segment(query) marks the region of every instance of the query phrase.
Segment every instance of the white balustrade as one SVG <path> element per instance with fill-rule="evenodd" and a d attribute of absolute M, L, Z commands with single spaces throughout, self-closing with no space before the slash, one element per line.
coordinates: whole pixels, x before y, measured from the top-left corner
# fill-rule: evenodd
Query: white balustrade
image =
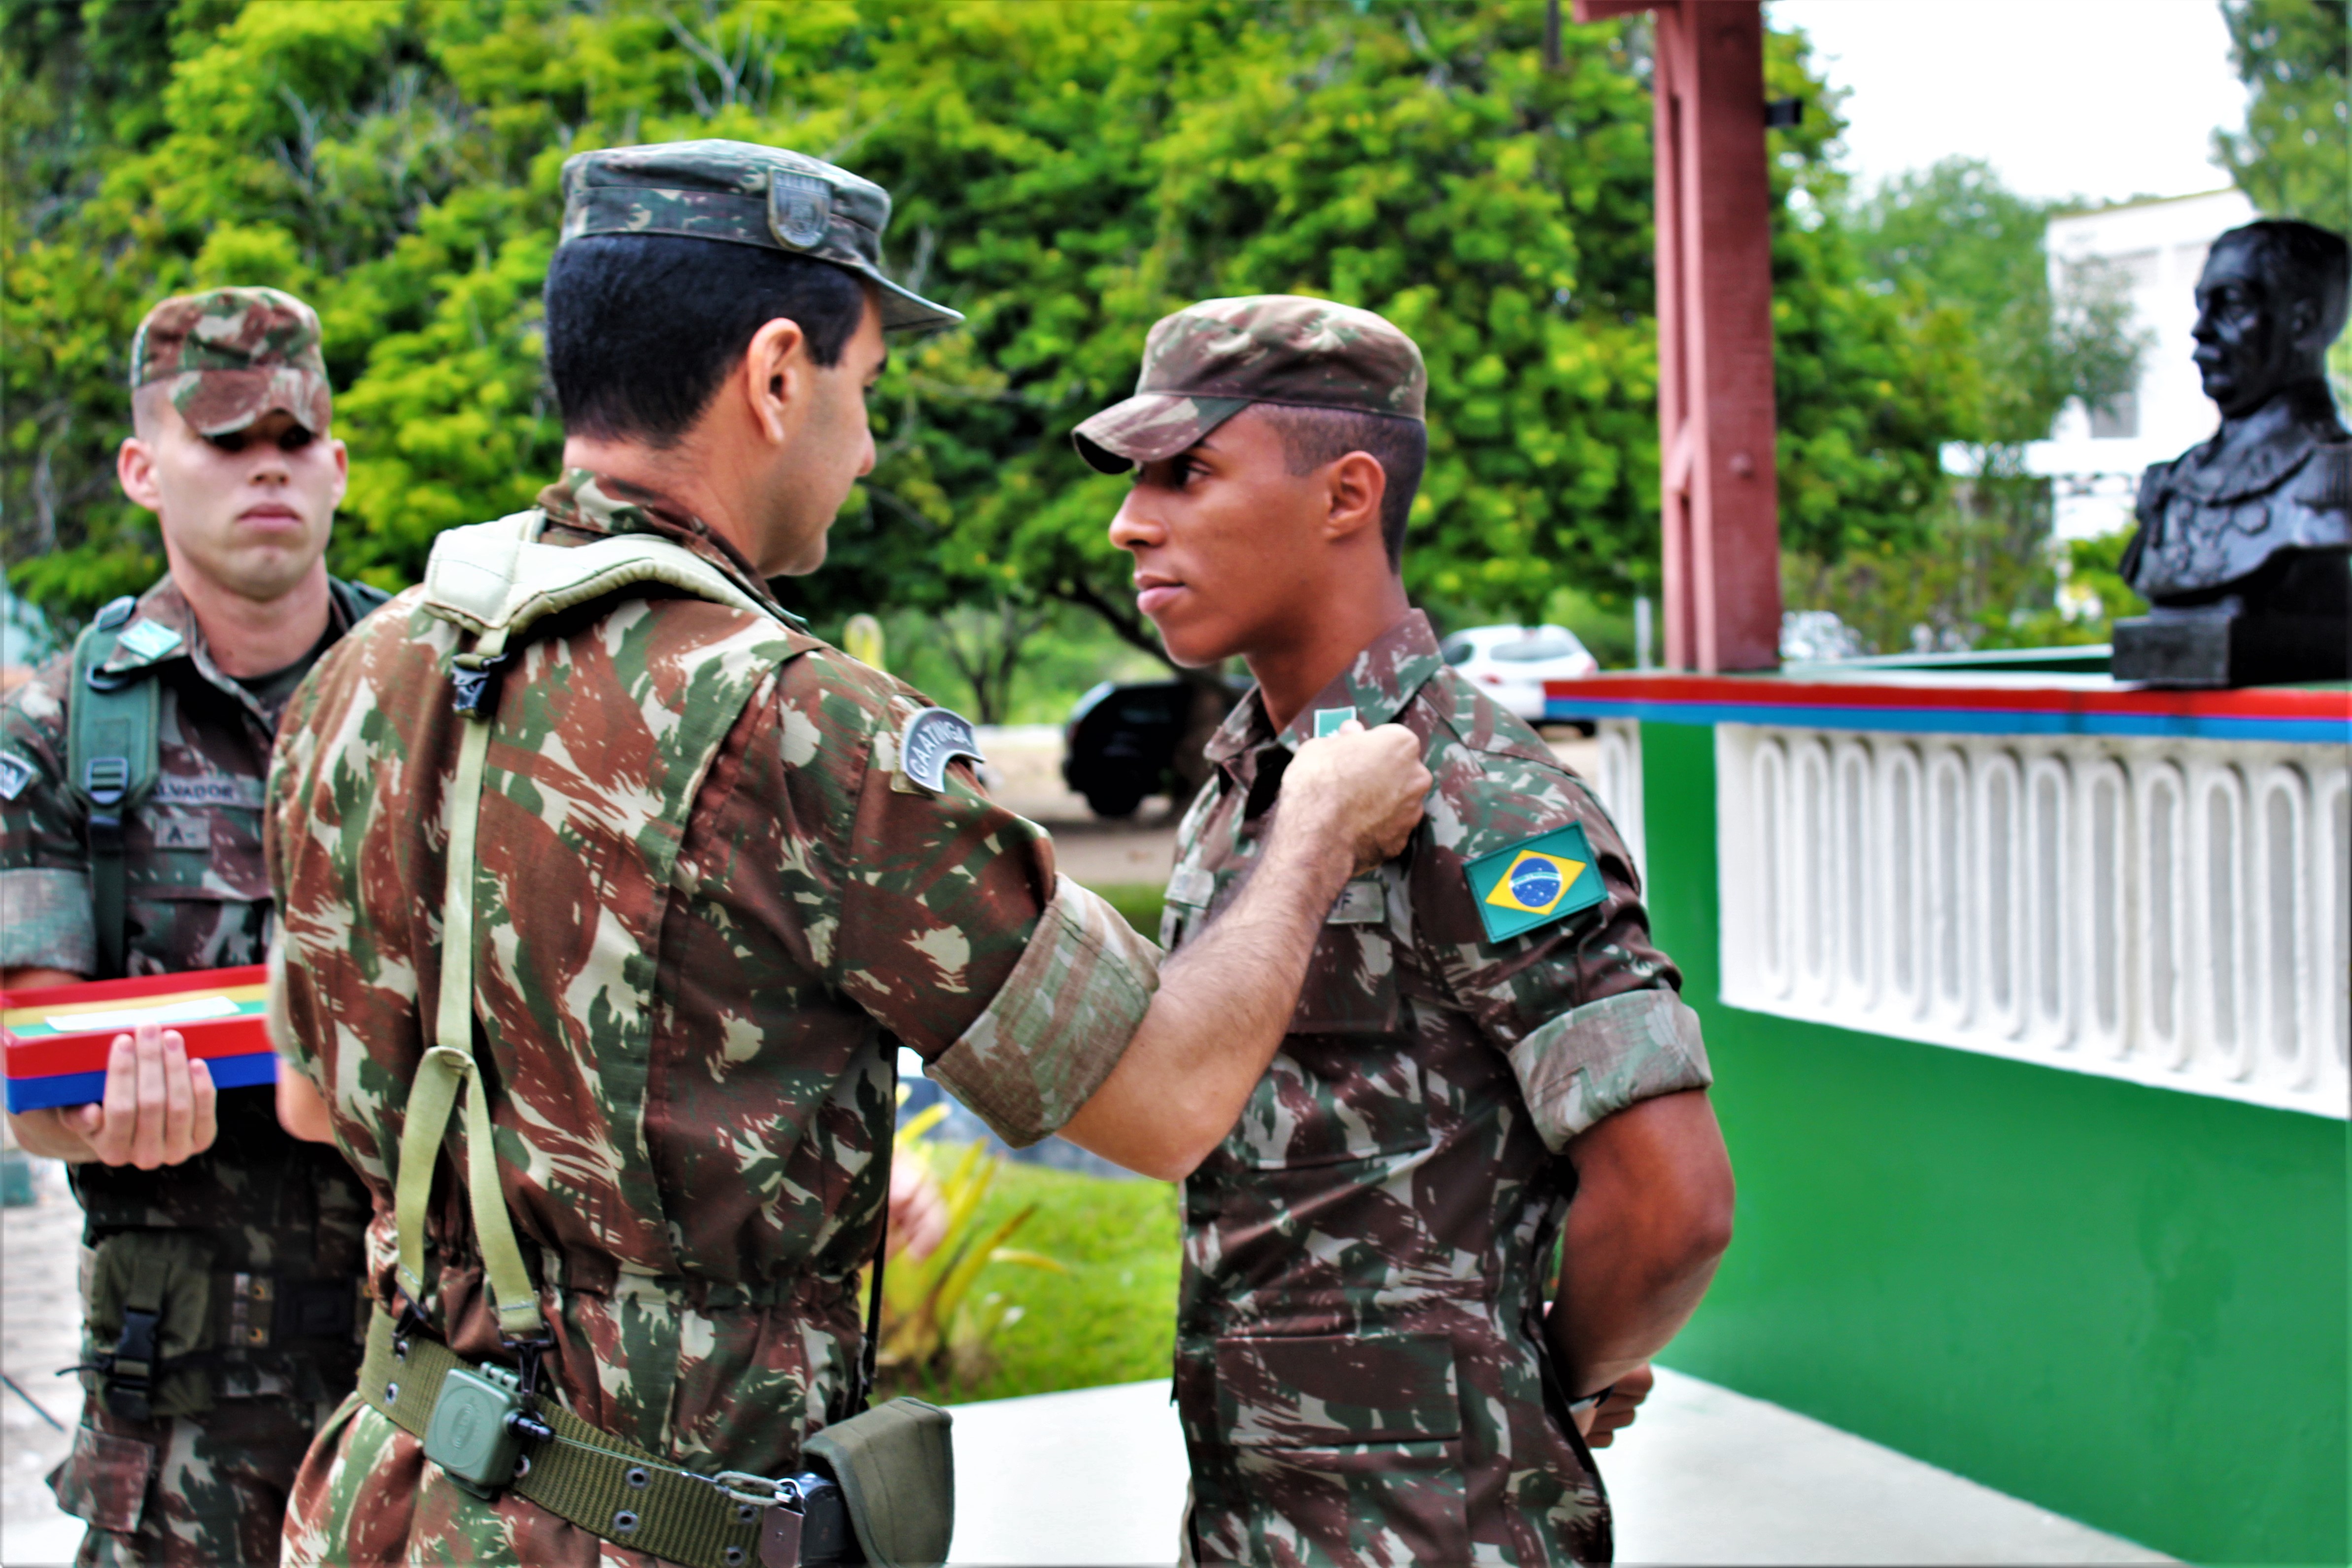
<path fill-rule="evenodd" d="M 2345 1118 L 2352 1090 L 2352 791 L 2344 747 L 2316 744 L 2067 736 L 1918 735 L 1722 724 L 1716 731 L 1724 1001 L 1740 1007 L 2189 1091 Z M 1639 823 L 1639 739 L 1633 724 L 1605 724 L 1601 797 L 1621 823 Z"/>
<path fill-rule="evenodd" d="M 1603 721 L 1596 726 L 1599 750 L 1598 776 L 1588 781 L 1633 856 L 1637 873 L 1646 878 L 1639 723 L 1632 721 Z"/>

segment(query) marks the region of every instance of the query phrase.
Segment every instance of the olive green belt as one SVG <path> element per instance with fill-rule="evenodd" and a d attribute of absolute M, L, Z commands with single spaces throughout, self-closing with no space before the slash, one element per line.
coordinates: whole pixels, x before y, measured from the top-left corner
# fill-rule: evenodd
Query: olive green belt
<path fill-rule="evenodd" d="M 690 1472 L 592 1425 L 542 1397 L 530 1415 L 548 1434 L 529 1444 L 505 1489 L 603 1539 L 693 1568 L 741 1568 L 756 1560 L 785 1568 L 798 1563 L 802 1509 L 794 1484 L 730 1471 L 709 1476 Z M 358 1391 L 366 1403 L 411 1435 L 425 1441 L 449 1373 L 471 1367 L 437 1339 L 400 1333 L 392 1315 L 379 1308 L 371 1323 Z M 788 1537 L 793 1548 L 780 1563 L 776 1547 Z M 762 1535 L 778 1537 L 763 1555 Z"/>

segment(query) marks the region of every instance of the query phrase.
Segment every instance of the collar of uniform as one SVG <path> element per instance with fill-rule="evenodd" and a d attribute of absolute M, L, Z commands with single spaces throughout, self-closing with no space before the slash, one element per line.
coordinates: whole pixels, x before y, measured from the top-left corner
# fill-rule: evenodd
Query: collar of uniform
<path fill-rule="evenodd" d="M 1292 753 L 1312 735 L 1313 715 L 1318 709 L 1349 706 L 1368 728 L 1394 720 L 1444 663 L 1424 613 L 1416 610 L 1360 651 L 1348 667 L 1276 736 L 1257 688 L 1254 688 L 1234 708 L 1204 747 L 1204 757 L 1225 773 L 1244 791 L 1255 790 L 1259 750 L 1278 743 Z"/>
<path fill-rule="evenodd" d="M 139 597 L 131 617 L 116 632 L 116 647 L 98 668 L 99 673 L 111 676 L 140 670 L 173 658 L 194 658 L 200 666 L 209 662 L 198 657 L 203 637 L 189 602 L 167 574 Z"/>
<path fill-rule="evenodd" d="M 1295 716 L 1277 738 L 1293 753 L 1311 737 L 1317 711 L 1348 707 L 1368 729 L 1394 720 L 1444 663 L 1426 615 L 1417 609 L 1360 651 L 1348 667 Z"/>
<path fill-rule="evenodd" d="M 567 469 L 562 479 L 543 489 L 537 501 L 551 524 L 587 532 L 610 535 L 642 531 L 666 538 L 690 549 L 726 573 L 742 589 L 797 629 L 806 630 L 805 620 L 780 605 L 755 567 L 732 542 L 659 493 L 584 469 Z"/>

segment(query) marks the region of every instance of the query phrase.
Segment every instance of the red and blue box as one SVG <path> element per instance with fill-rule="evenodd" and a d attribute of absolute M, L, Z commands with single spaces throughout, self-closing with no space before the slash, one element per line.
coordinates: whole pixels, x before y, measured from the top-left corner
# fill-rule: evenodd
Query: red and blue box
<path fill-rule="evenodd" d="M 150 1021 L 180 1033 L 189 1057 L 206 1060 L 215 1086 L 223 1089 L 273 1084 L 278 1064 L 265 1024 L 267 966 L 254 965 L 168 975 L 0 992 L 0 1047 L 4 1047 L 7 1110 L 12 1112 L 102 1100 L 110 1046 L 115 1037 Z"/>

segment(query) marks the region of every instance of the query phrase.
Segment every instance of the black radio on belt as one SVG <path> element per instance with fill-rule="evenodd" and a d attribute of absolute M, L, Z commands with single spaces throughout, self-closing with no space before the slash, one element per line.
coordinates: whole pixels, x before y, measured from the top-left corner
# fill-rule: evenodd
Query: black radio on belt
<path fill-rule="evenodd" d="M 778 1506 L 768 1509 L 760 1548 L 761 1568 L 844 1568 L 867 1562 L 856 1538 L 844 1492 L 831 1476 L 810 1470 L 778 1484 Z M 801 1512 L 791 1511 L 796 1500 Z"/>

